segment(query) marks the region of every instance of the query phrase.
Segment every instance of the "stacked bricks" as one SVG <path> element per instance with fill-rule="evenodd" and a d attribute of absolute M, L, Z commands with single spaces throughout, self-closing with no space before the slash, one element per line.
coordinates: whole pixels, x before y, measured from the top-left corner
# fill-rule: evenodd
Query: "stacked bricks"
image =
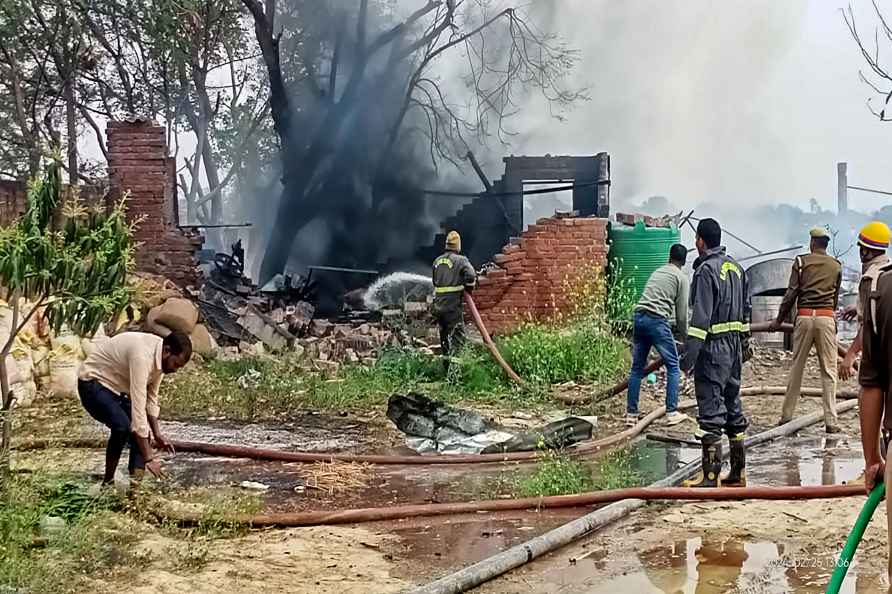
<path fill-rule="evenodd" d="M 116 201 L 127 192 L 129 197 L 126 204 L 128 219 L 137 222 L 134 240 L 139 244 L 136 253 L 136 270 L 163 275 L 182 287 L 199 282 L 196 253 L 201 248 L 203 240 L 198 232 L 186 232 L 178 228 L 178 218 L 176 205 L 175 160 L 169 156 L 165 138 L 165 129 L 149 121 L 110 121 L 107 126 L 108 148 L 108 165 L 111 199 Z"/>
<path fill-rule="evenodd" d="M 518 240 L 514 240 L 495 256 L 494 263 L 500 267 L 481 276 L 473 297 L 486 327 L 492 334 L 504 334 L 527 322 L 550 320 L 571 309 L 570 296 L 566 295 L 568 278 L 587 270 L 605 268 L 607 255 L 607 220 L 598 218 L 569 218 L 554 217 L 540 219 L 526 230 Z"/>
<path fill-rule="evenodd" d="M 25 211 L 27 206 L 27 183 L 23 181 L 16 181 L 0 180 L 0 227 L 12 225 Z M 107 206 L 105 200 L 105 188 L 100 185 L 82 185 L 77 188 L 78 194 L 83 206 L 90 207 L 97 207 L 104 210 Z M 69 186 L 65 184 L 62 189 L 63 199 L 65 199 L 68 193 Z M 61 215 L 64 206 L 60 204 L 57 208 L 57 215 Z M 56 223 L 63 219 L 55 218 Z"/>
<path fill-rule="evenodd" d="M 25 182 L 13 181 L 5 181 L 0 181 L 0 226 L 8 226 L 25 211 L 27 198 L 27 186 Z"/>

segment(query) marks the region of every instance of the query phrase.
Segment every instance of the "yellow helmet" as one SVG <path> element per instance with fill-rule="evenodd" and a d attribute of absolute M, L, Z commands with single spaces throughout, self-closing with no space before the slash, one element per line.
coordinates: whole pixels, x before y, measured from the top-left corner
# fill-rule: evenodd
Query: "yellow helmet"
<path fill-rule="evenodd" d="M 869 249 L 884 251 L 888 248 L 892 237 L 892 232 L 888 226 L 884 223 L 879 221 L 872 221 L 863 227 L 859 233 L 858 244 Z"/>
<path fill-rule="evenodd" d="M 446 246 L 445 246 L 447 250 L 453 250 L 457 252 L 461 252 L 461 237 L 457 231 L 452 230 L 447 234 L 446 239 Z"/>

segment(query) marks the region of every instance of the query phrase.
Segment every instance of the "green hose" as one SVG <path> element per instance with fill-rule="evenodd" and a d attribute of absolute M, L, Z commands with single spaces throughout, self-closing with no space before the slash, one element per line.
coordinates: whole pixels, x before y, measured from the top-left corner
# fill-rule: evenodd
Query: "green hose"
<path fill-rule="evenodd" d="M 877 507 L 884 497 L 885 491 L 884 483 L 875 485 L 862 509 L 839 557 L 827 588 L 827 594 L 838 594 L 854 557 L 857 548 L 870 521 Z"/>

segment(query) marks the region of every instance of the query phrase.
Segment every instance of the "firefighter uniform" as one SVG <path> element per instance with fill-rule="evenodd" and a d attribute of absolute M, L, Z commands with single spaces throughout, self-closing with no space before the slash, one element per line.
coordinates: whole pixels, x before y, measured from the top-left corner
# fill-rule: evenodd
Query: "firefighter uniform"
<path fill-rule="evenodd" d="M 724 247 L 708 248 L 695 262 L 690 298 L 691 316 L 682 367 L 687 372 L 693 371 L 703 454 L 703 476 L 686 484 L 690 486 L 718 486 L 722 460 L 721 445 L 722 432 L 727 433 L 731 444 L 731 474 L 721 480 L 729 485 L 745 485 L 745 467 L 744 436 L 748 423 L 743 413 L 740 398 L 741 367 L 748 340 L 750 309 L 747 298 L 745 273 L 741 266 L 726 254 Z"/>
<path fill-rule="evenodd" d="M 432 309 L 432 313 L 439 326 L 442 356 L 446 357 L 459 348 L 464 340 L 463 292 L 473 289 L 476 279 L 476 272 L 468 259 L 460 254 L 461 242 L 459 234 L 452 230 L 447 236 L 445 252 L 434 261 L 432 277 L 435 294 Z"/>
<path fill-rule="evenodd" d="M 793 363 L 790 373 L 780 423 L 784 424 L 792 419 L 800 396 L 803 373 L 810 351 L 814 345 L 820 366 L 825 426 L 830 433 L 839 430 L 836 409 L 837 367 L 837 343 L 835 314 L 842 277 L 842 264 L 822 249 L 815 249 L 812 253 L 794 258 L 788 287 L 777 316 L 777 322 L 784 321 L 795 306 L 797 314 L 794 327 L 793 342 Z M 810 231 L 811 238 L 829 238 L 829 233 L 825 228 L 817 227 Z"/>

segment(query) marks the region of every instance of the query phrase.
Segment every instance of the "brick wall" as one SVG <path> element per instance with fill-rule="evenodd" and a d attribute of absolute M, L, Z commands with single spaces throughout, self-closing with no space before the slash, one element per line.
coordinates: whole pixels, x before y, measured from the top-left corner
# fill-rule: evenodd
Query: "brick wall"
<path fill-rule="evenodd" d="M 570 305 L 566 292 L 568 279 L 594 267 L 603 269 L 606 265 L 607 247 L 606 218 L 567 218 L 553 217 L 541 219 L 527 229 L 521 237 L 503 248 L 502 253 L 495 256 L 494 261 L 500 268 L 489 272 L 481 277 L 473 296 L 487 329 L 494 334 L 506 333 L 528 321 L 546 321 L 568 310 Z"/>
<path fill-rule="evenodd" d="M 139 221 L 134 238 L 140 244 L 136 253 L 137 270 L 163 275 L 181 286 L 198 283 L 196 252 L 203 242 L 199 233 L 179 230 L 176 206 L 175 161 L 170 157 L 166 144 L 164 128 L 147 121 L 109 122 L 107 128 L 109 158 L 108 165 L 111 198 L 117 200 L 128 191 L 127 211 L 129 219 Z"/>

